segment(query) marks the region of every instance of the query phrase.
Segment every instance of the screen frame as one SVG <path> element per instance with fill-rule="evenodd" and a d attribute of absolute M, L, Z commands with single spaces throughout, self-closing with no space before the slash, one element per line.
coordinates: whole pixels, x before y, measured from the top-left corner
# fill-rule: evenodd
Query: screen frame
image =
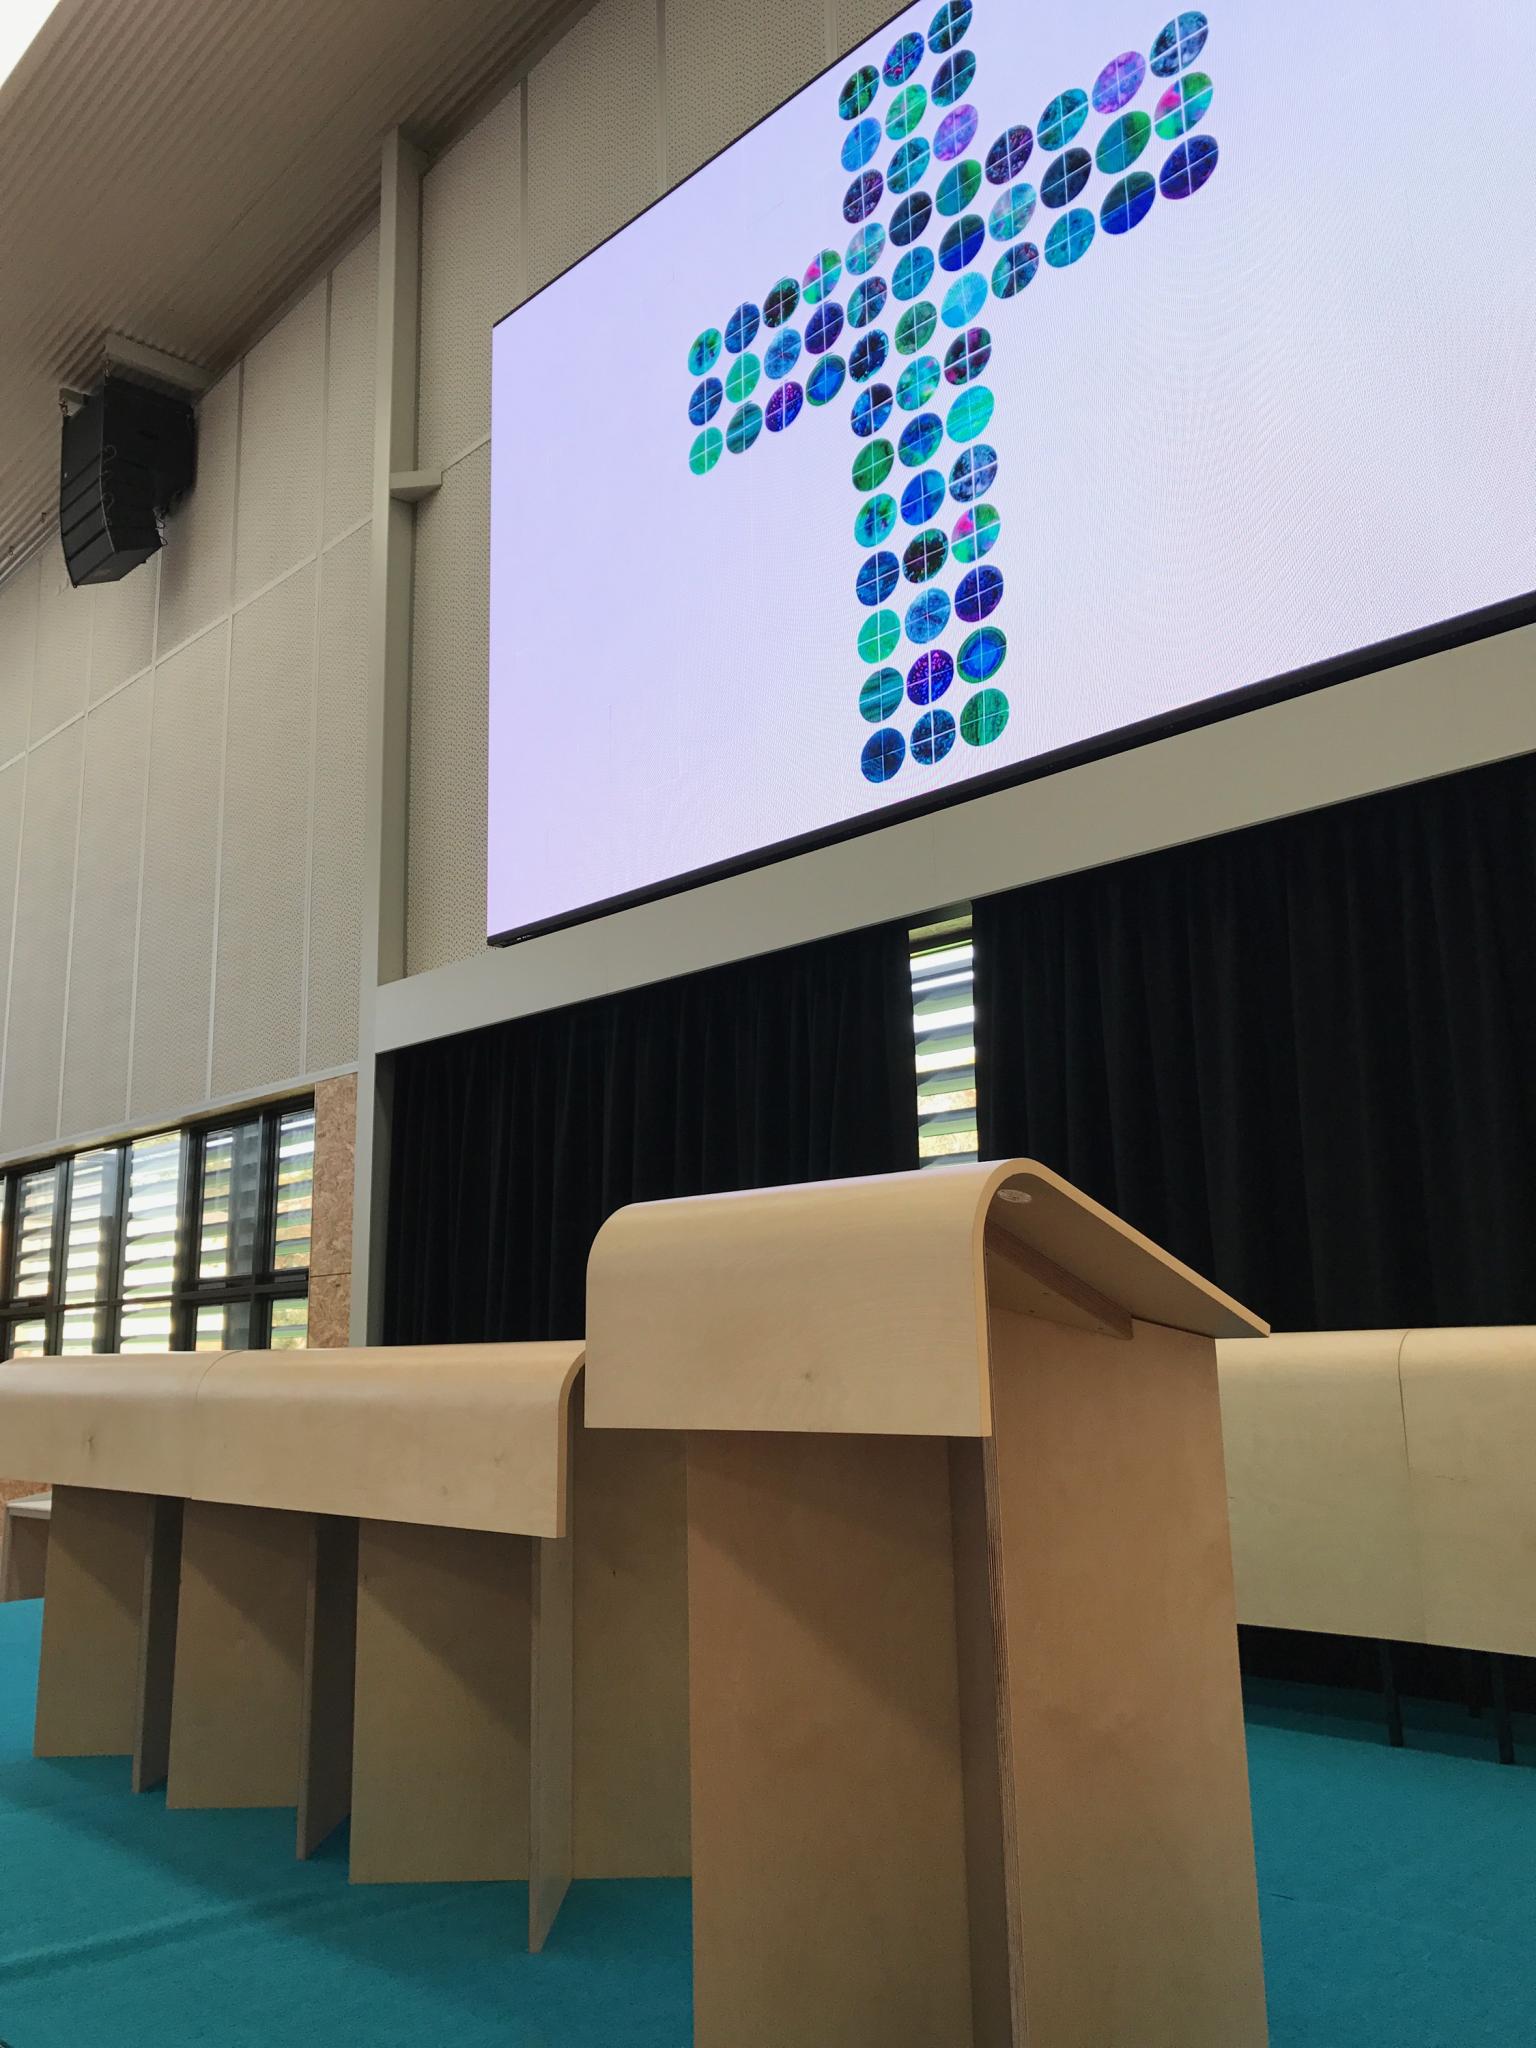
<path fill-rule="evenodd" d="M 1254 710 L 1336 686 L 1536 623 L 1536 588 L 1291 671 L 1233 687 L 1185 707 L 1177 708 L 868 813 L 795 835 L 487 937 L 488 949 L 517 945 L 838 844 L 1185 733 L 1238 718 Z M 492 323 L 495 332 L 710 168 L 745 139 L 841 69 L 855 52 L 885 33 L 914 3 L 902 0 L 877 25 L 675 183 Z M 494 463 L 495 423 L 493 402 L 491 446 Z M 487 536 L 488 569 L 495 573 Z M 490 675 L 488 654 L 486 688 L 489 705 Z M 486 785 L 489 797 L 490 764 L 487 756 Z"/>

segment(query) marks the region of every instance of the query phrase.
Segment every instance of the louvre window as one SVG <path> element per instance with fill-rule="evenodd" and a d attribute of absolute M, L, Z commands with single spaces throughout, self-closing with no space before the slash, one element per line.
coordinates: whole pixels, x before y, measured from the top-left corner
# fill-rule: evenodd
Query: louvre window
<path fill-rule="evenodd" d="M 973 946 L 970 912 L 966 907 L 910 933 L 920 1166 L 974 1162 L 978 1155 Z"/>

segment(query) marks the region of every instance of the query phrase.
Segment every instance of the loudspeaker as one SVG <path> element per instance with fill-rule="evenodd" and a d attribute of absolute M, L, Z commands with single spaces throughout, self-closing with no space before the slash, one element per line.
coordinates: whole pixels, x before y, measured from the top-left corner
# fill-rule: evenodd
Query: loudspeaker
<path fill-rule="evenodd" d="M 60 536 L 71 584 L 77 586 L 120 580 L 162 546 L 162 518 L 195 481 L 196 417 L 186 400 L 119 376 L 109 376 L 63 425 L 60 498 Z"/>

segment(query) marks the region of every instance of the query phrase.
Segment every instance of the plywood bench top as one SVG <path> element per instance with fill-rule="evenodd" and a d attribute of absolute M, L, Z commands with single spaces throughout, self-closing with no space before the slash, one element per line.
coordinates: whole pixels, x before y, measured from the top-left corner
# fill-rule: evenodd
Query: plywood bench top
<path fill-rule="evenodd" d="M 444 1526 L 553 1537 L 566 1527 L 568 1410 L 584 1347 L 576 1342 L 59 1358 L 0 1365 L 0 1454 L 61 1484 Z"/>
<path fill-rule="evenodd" d="M 589 1259 L 587 1420 L 590 1426 L 982 1436 L 991 1433 L 988 1314 L 1012 1309 L 1129 1335 L 1138 1320 L 1216 1336 L 1262 1335 L 1264 1323 L 1049 1170 L 1033 1161 L 1014 1160 L 631 1206 L 603 1226 Z"/>

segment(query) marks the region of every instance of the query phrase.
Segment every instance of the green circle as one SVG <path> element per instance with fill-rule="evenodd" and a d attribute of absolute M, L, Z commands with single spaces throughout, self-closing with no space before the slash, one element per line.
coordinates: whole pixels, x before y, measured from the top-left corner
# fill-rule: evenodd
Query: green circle
<path fill-rule="evenodd" d="M 861 448 L 854 461 L 852 476 L 854 487 L 863 494 L 873 491 L 889 476 L 895 458 L 895 452 L 891 443 L 884 439 L 874 439 Z"/>
<path fill-rule="evenodd" d="M 967 159 L 952 166 L 940 181 L 935 198 L 936 207 L 941 215 L 951 216 L 963 213 L 979 191 L 982 181 L 982 167 L 975 159 Z"/>
<path fill-rule="evenodd" d="M 730 368 L 725 383 L 726 399 L 733 405 L 739 405 L 751 396 L 760 379 L 762 368 L 761 360 L 755 354 L 745 353 L 737 358 Z"/>
<path fill-rule="evenodd" d="M 983 502 L 968 509 L 956 531 L 951 551 L 957 561 L 968 565 L 980 560 L 995 544 L 1000 534 L 1001 516 L 991 504 Z"/>
<path fill-rule="evenodd" d="M 709 472 L 719 460 L 724 448 L 724 436 L 719 428 L 710 427 L 698 434 L 690 450 L 689 465 L 693 473 L 701 476 Z"/>
<path fill-rule="evenodd" d="M 921 84 L 912 84 L 898 94 L 888 111 L 886 119 L 886 135 L 893 141 L 900 141 L 912 133 L 920 124 L 927 110 L 927 91 Z"/>
<path fill-rule="evenodd" d="M 872 614 L 860 627 L 857 644 L 860 657 L 869 665 L 884 663 L 900 642 L 902 629 L 899 615 L 889 610 L 881 610 Z"/>
<path fill-rule="evenodd" d="M 877 724 L 889 718 L 901 703 L 904 692 L 904 682 L 900 671 L 893 668 L 882 668 L 870 674 L 861 688 L 859 700 L 860 715 L 871 723 Z"/>
<path fill-rule="evenodd" d="M 1134 109 L 1123 114 L 1108 127 L 1097 144 L 1096 161 L 1099 170 L 1109 176 L 1118 177 L 1136 161 L 1148 145 L 1152 131 L 1152 119 L 1145 111 Z"/>
<path fill-rule="evenodd" d="M 995 402 L 992 392 L 983 386 L 973 386 L 964 392 L 952 405 L 947 416 L 947 427 L 951 438 L 957 442 L 972 441 L 985 430 L 992 418 Z"/>
<path fill-rule="evenodd" d="M 970 745 L 979 747 L 990 744 L 999 738 L 1007 724 L 1009 715 L 1008 700 L 1003 692 L 994 688 L 984 688 L 971 697 L 962 710 L 959 723 L 962 738 Z"/>
<path fill-rule="evenodd" d="M 914 412 L 920 410 L 930 399 L 940 383 L 941 373 L 938 361 L 929 355 L 916 358 L 903 372 L 897 386 L 897 402 L 903 409 Z"/>
<path fill-rule="evenodd" d="M 898 510 L 895 499 L 888 494 L 881 493 L 868 499 L 856 516 L 854 533 L 856 544 L 863 548 L 876 547 L 891 534 L 897 522 Z"/>
<path fill-rule="evenodd" d="M 690 349 L 688 359 L 689 373 L 696 377 L 703 376 L 717 362 L 723 343 L 723 337 L 719 329 L 709 327 L 698 335 Z"/>
<path fill-rule="evenodd" d="M 938 322 L 938 311 L 930 301 L 922 301 L 908 309 L 898 321 L 895 332 L 895 346 L 901 354 L 912 355 L 925 346 L 935 332 Z"/>
<path fill-rule="evenodd" d="M 828 248 L 822 250 L 807 269 L 803 283 L 803 299 L 806 304 L 815 305 L 831 294 L 836 288 L 842 274 L 842 256 L 835 250 Z"/>
<path fill-rule="evenodd" d="M 751 448 L 761 433 L 764 417 L 761 408 L 752 402 L 740 406 L 729 422 L 726 433 L 727 445 L 731 453 L 740 454 Z"/>

